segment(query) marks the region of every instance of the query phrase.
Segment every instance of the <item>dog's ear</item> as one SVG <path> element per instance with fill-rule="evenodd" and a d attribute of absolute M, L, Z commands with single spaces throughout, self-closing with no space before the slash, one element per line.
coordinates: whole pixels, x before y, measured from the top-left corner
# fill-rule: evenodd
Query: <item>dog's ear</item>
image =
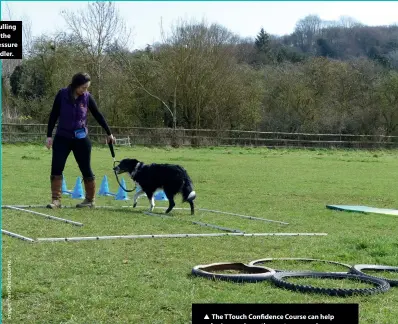
<path fill-rule="evenodd" d="M 130 167 L 133 163 L 131 159 L 127 158 L 123 159 L 119 162 L 119 165 L 123 168 Z"/>
<path fill-rule="evenodd" d="M 133 170 L 139 162 L 137 159 L 128 159 L 128 163 L 129 167 Z"/>
<path fill-rule="evenodd" d="M 139 162 L 140 164 L 140 161 L 136 159 L 131 159 L 131 160 L 134 165 L 134 166 L 138 164 Z"/>

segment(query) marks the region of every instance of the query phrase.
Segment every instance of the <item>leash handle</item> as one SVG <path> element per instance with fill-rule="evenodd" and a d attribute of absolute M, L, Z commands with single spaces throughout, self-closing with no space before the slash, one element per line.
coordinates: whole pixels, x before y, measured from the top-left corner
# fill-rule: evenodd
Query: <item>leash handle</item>
<path fill-rule="evenodd" d="M 108 142 L 108 145 L 111 152 L 112 157 L 115 158 L 115 155 L 113 146 L 112 142 Z"/>

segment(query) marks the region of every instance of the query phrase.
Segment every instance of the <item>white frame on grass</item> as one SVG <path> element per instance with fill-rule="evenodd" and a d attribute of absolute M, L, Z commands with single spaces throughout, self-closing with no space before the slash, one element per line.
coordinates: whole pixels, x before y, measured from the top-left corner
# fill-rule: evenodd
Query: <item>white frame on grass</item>
<path fill-rule="evenodd" d="M 7 209 L 11 207 L 20 208 L 25 208 L 23 209 L 30 208 L 43 208 L 48 209 L 46 205 L 2 205 L 2 209 L 3 208 Z M 92 209 L 98 208 L 115 209 L 117 209 L 121 207 L 119 206 L 94 206 L 96 207 Z M 69 208 L 73 209 L 78 209 L 74 206 L 70 205 L 68 206 L 62 205 L 62 206 L 58 208 L 63 209 Z"/>
<path fill-rule="evenodd" d="M 22 240 L 27 241 L 33 243 L 31 242 L 35 242 L 35 240 L 31 238 L 23 236 L 19 234 L 15 233 L 2 229 L 1 231 L 3 235 L 4 234 L 7 235 L 11 237 L 17 238 Z"/>
<path fill-rule="evenodd" d="M 72 241 L 95 240 L 125 239 L 155 238 L 177 238 L 200 237 L 207 237 L 230 236 L 259 237 L 262 236 L 324 236 L 329 235 L 326 233 L 207 233 L 203 234 L 164 234 L 142 235 L 130 235 L 108 236 L 79 237 L 52 238 L 37 238 L 36 241 L 39 242 L 68 242 Z"/>
<path fill-rule="evenodd" d="M 202 208 L 198 208 L 198 210 L 202 211 L 206 211 L 208 212 L 224 214 L 229 215 L 236 216 L 249 219 L 255 220 L 259 220 L 269 222 L 279 223 L 285 225 L 289 225 L 289 223 L 281 221 L 273 220 L 262 218 L 245 215 L 233 213 L 207 209 Z"/>
<path fill-rule="evenodd" d="M 251 216 L 233 213 L 207 209 L 202 208 L 198 208 L 195 210 L 211 212 L 213 213 L 217 213 L 229 215 L 236 216 L 249 219 L 262 221 L 279 223 L 285 225 L 289 225 L 289 223 L 275 220 L 273 220 L 262 218 Z M 176 207 L 172 209 L 181 210 L 192 210 L 189 208 L 178 208 Z M 153 208 L 166 209 L 169 207 L 165 207 L 161 206 L 157 207 L 156 206 Z M 124 208 L 133 208 L 133 206 L 121 206 Z M 137 206 L 134 208 L 146 208 L 143 206 Z"/>
<path fill-rule="evenodd" d="M 167 215 L 161 214 L 157 214 L 148 212 L 144 212 L 144 214 L 152 216 L 156 216 L 158 217 L 174 219 L 176 220 L 188 222 L 193 224 L 202 226 L 207 227 L 209 227 L 221 230 L 228 232 L 239 233 L 244 233 L 244 232 L 240 230 L 223 227 L 216 225 L 194 221 L 187 220 L 175 218 Z"/>
<path fill-rule="evenodd" d="M 285 225 L 289 225 L 289 223 L 281 221 L 274 220 L 257 217 L 239 214 L 214 210 L 207 209 L 201 208 L 197 208 L 196 210 L 229 215 L 253 220 L 257 220 L 261 221 L 279 223 Z M 2 205 L 2 208 L 8 208 L 8 206 L 12 207 L 25 208 L 46 208 L 46 206 L 44 205 L 10 205 L 6 206 Z M 117 209 L 120 207 L 119 206 L 95 206 L 95 208 L 113 209 Z M 175 207 L 172 209 L 179 210 L 190 210 L 190 208 L 185 208 Z M 133 206 L 129 205 L 123 205 L 125 206 L 121 206 L 123 208 L 133 208 Z M 60 208 L 75 208 L 77 207 L 71 206 L 63 206 Z M 158 206 L 153 207 L 156 208 L 163 209 L 167 209 L 167 207 Z M 136 208 L 146 208 L 148 207 L 142 206 L 136 206 Z"/>
<path fill-rule="evenodd" d="M 4 205 L 6 206 L 2 206 L 2 208 L 11 209 L 26 212 L 41 216 L 46 218 L 71 224 L 77 226 L 83 226 L 83 223 L 77 222 L 70 220 L 53 216 L 47 214 L 41 213 L 26 209 L 8 205 Z"/>

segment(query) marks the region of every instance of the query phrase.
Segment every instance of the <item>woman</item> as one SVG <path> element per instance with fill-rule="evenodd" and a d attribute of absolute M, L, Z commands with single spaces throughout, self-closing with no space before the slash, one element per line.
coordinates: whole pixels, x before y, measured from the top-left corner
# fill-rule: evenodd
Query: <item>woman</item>
<path fill-rule="evenodd" d="M 46 208 L 57 208 L 61 207 L 61 202 L 63 171 L 68 157 L 71 151 L 72 151 L 83 177 L 86 195 L 84 201 L 75 207 L 94 207 L 95 203 L 95 176 L 91 168 L 91 143 L 87 135 L 88 131 L 87 124 L 87 112 L 89 110 L 108 135 L 107 142 L 115 143 L 115 139 L 110 130 L 103 116 L 99 111 L 95 101 L 88 91 L 91 81 L 90 76 L 86 73 L 78 73 L 73 76 L 71 84 L 68 87 L 60 89 L 55 98 L 48 122 L 46 145 L 49 150 L 52 146 L 52 162 L 50 179 L 51 183 L 52 201 Z M 53 141 L 52 133 L 58 118 L 59 118 L 57 129 Z"/>

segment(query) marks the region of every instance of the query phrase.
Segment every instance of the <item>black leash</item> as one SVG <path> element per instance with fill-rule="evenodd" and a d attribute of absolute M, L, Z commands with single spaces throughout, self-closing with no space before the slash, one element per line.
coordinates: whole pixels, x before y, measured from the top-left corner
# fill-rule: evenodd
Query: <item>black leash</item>
<path fill-rule="evenodd" d="M 117 163 L 121 161 L 115 161 L 115 155 L 113 145 L 111 142 L 108 142 L 109 149 L 110 149 L 113 160 L 113 169 L 115 168 L 116 164 Z M 123 187 L 119 180 L 117 172 L 114 170 L 115 175 L 118 183 L 121 188 L 126 192 L 132 192 L 136 190 L 136 188 L 132 189 L 134 190 L 129 190 Z"/>

